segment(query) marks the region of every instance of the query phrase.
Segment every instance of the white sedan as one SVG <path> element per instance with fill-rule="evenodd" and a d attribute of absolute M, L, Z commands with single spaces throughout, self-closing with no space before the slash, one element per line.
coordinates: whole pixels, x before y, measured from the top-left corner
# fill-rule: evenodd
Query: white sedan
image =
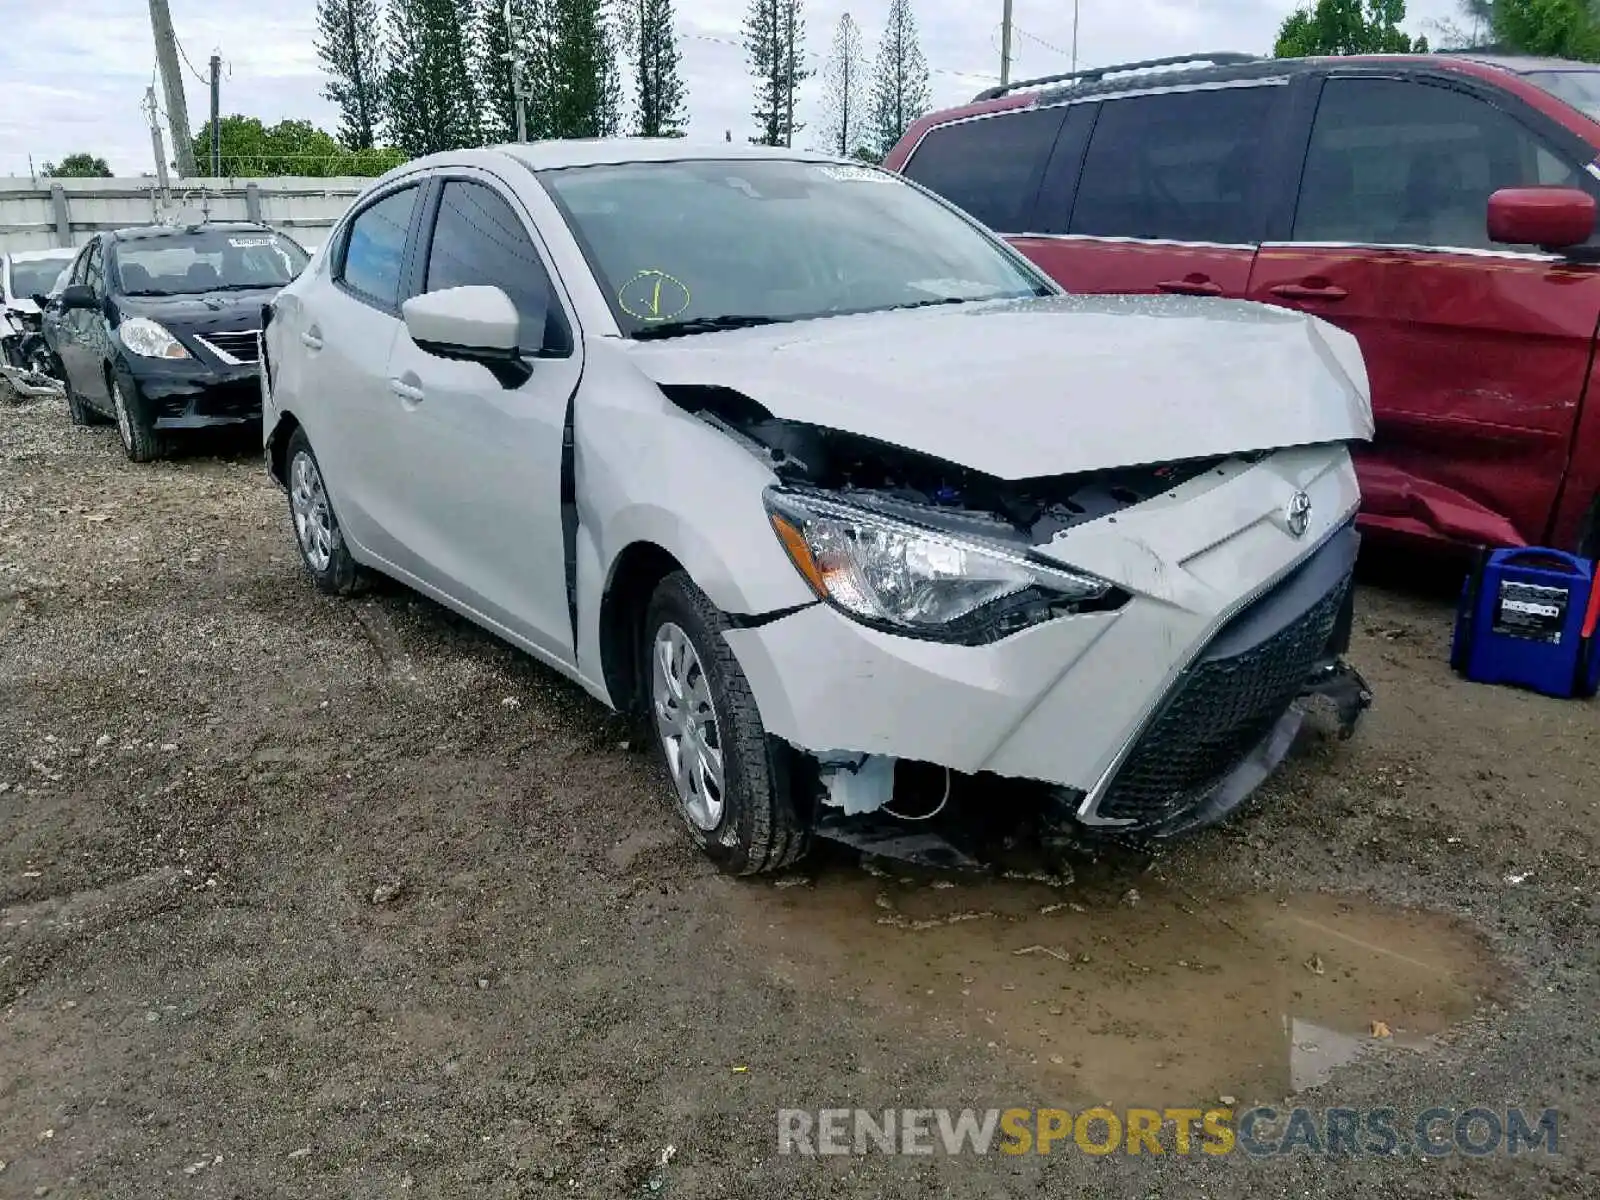
<path fill-rule="evenodd" d="M 575 680 L 606 705 L 647 716 L 688 831 L 727 870 L 755 873 L 793 862 L 818 830 L 835 835 L 988 802 L 995 776 L 1023 780 L 1082 825 L 1132 836 L 1170 836 L 1227 815 L 1282 758 L 1310 691 L 1339 694 L 1347 726 L 1367 698 L 1338 661 L 1348 634 L 1358 492 L 1348 446 L 1373 432 L 1365 371 L 1353 338 L 1311 316 L 1217 299 L 1069 297 L 1000 240 L 915 184 L 868 166 L 787 150 L 619 140 L 464 150 L 414 161 L 377 180 L 330 233 L 325 252 L 276 299 L 265 330 L 264 413 L 270 472 L 287 491 L 300 554 L 319 588 L 345 595 L 376 570 L 434 598 Z"/>

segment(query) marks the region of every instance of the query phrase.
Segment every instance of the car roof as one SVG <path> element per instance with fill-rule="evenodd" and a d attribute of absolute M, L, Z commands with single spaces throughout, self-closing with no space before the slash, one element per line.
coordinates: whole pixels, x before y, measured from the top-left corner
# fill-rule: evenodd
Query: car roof
<path fill-rule="evenodd" d="M 58 257 L 71 258 L 76 256 L 79 251 L 80 247 L 58 247 L 41 250 L 29 250 L 8 252 L 5 257 L 15 263 L 45 260 Z"/>
<path fill-rule="evenodd" d="M 490 149 L 507 155 L 535 171 L 568 167 L 646 162 L 738 160 L 780 160 L 814 162 L 848 161 L 826 153 L 780 147 L 760 146 L 742 142 L 685 138 L 607 138 L 603 139 L 566 139 L 504 144 Z"/>
<path fill-rule="evenodd" d="M 154 225 L 129 227 L 113 231 L 110 235 L 112 241 L 136 241 L 184 235 L 197 232 L 225 231 L 276 232 L 262 223 L 243 221 L 215 221 L 193 226 Z"/>

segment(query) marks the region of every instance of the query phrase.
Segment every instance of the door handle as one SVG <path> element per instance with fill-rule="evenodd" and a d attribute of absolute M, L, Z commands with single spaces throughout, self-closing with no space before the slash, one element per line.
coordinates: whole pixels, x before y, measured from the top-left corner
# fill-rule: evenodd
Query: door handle
<path fill-rule="evenodd" d="M 319 333 L 313 330 L 302 331 L 299 336 L 304 346 L 314 351 L 322 348 L 323 344 L 323 340 Z"/>
<path fill-rule="evenodd" d="M 1155 285 L 1158 291 L 1166 293 L 1200 296 L 1220 296 L 1223 292 L 1222 286 L 1214 281 L 1202 277 L 1193 279 L 1161 281 Z"/>
<path fill-rule="evenodd" d="M 1330 284 L 1317 286 L 1304 284 L 1283 284 L 1270 288 L 1272 294 L 1286 300 L 1309 301 L 1337 301 L 1345 299 L 1349 293 L 1344 288 Z"/>
<path fill-rule="evenodd" d="M 402 379 L 392 377 L 389 381 L 389 385 L 392 392 L 401 399 L 411 403 L 420 403 L 424 398 L 423 389 Z"/>

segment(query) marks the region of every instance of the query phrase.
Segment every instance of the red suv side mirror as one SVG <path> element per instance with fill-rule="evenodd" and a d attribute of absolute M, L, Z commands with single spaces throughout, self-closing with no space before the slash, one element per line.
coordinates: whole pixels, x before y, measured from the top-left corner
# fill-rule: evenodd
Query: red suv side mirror
<path fill-rule="evenodd" d="M 1585 244 L 1595 232 L 1597 206 L 1593 197 L 1581 190 L 1561 187 L 1524 187 L 1503 189 L 1493 193 L 1488 199 L 1488 235 L 1493 242 L 1520 245 L 1534 245 L 1551 252 Z"/>

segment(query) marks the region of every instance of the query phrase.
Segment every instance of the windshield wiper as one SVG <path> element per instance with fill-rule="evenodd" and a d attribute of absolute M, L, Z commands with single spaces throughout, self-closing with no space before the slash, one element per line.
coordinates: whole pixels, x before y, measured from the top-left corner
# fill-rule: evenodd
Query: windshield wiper
<path fill-rule="evenodd" d="M 682 336 L 780 323 L 782 319 L 768 316 L 728 314 L 651 324 L 636 331 L 632 335 L 635 340 L 646 340 Z"/>

